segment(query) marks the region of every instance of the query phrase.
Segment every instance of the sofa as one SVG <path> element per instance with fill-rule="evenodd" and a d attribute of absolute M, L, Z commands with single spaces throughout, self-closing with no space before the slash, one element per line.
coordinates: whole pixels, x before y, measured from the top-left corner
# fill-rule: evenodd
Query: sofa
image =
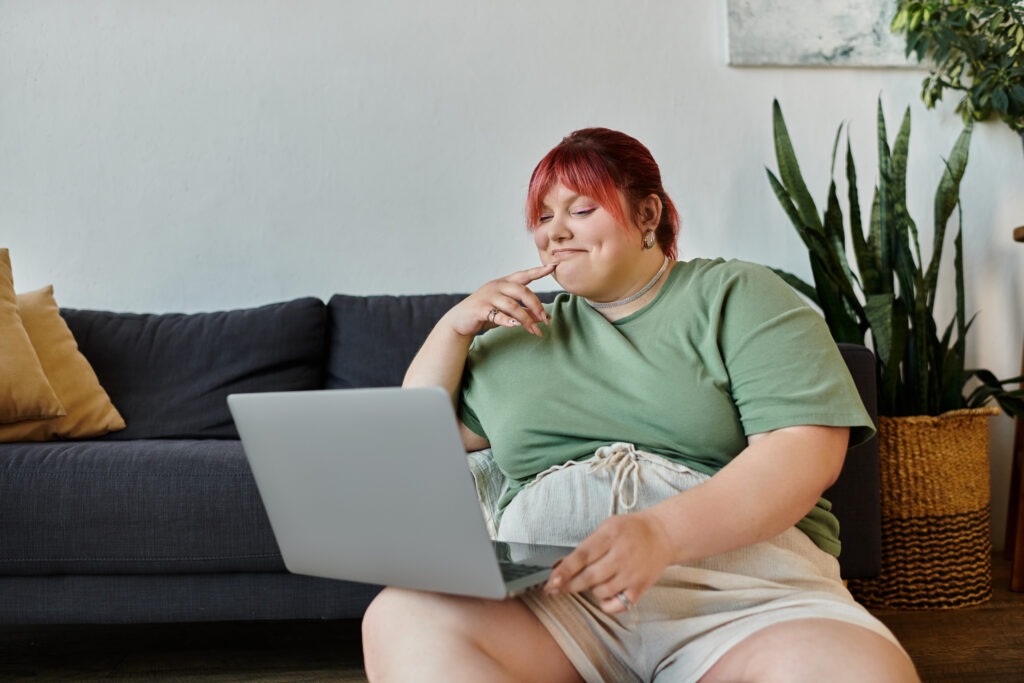
<path fill-rule="evenodd" d="M 294 575 L 286 572 L 225 402 L 228 393 L 400 385 L 404 369 L 439 316 L 464 295 L 355 296 L 339 294 L 328 299 L 304 298 L 242 310 L 184 314 L 145 314 L 62 308 L 60 314 L 123 420 L 126 428 L 90 439 L 0 443 L 0 624 L 132 623 L 359 618 L 380 587 Z M 827 494 L 843 527 L 842 573 L 847 579 L 875 576 L 881 566 L 877 450 L 874 440 L 852 449 L 840 479 Z M 869 409 L 874 412 L 874 358 L 867 348 L 843 345 L 842 350 Z"/>

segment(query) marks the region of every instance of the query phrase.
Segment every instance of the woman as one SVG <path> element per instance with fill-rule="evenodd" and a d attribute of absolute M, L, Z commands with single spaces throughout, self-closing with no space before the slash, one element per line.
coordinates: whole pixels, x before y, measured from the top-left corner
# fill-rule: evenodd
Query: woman
<path fill-rule="evenodd" d="M 466 450 L 489 448 L 512 486 L 501 502 L 500 538 L 577 546 L 554 570 L 543 590 L 500 602 L 386 588 L 364 618 L 364 651 L 370 680 L 563 681 L 825 680 L 917 681 L 913 666 L 890 632 L 853 601 L 839 579 L 837 524 L 820 495 L 837 478 L 849 441 L 869 438 L 872 425 L 823 321 L 767 269 L 734 261 L 674 261 L 678 218 L 648 149 L 628 135 L 605 129 L 585 129 L 568 136 L 536 166 L 528 192 L 527 215 L 542 265 L 489 282 L 443 315 L 407 371 L 405 386 L 443 385 L 457 406 Z M 545 307 L 529 288 L 530 283 L 551 274 L 567 292 Z"/>

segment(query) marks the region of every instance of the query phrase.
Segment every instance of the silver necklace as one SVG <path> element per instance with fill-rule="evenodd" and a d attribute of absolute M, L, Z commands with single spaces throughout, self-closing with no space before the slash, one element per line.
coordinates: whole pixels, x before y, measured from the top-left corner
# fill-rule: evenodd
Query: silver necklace
<path fill-rule="evenodd" d="M 642 288 L 637 292 L 627 297 L 620 300 L 609 302 L 598 302 L 583 298 L 591 307 L 597 309 L 606 309 L 621 306 L 632 302 L 638 299 L 651 289 L 658 281 L 664 273 L 670 262 L 668 257 L 665 257 L 664 261 L 661 267 L 654 277 Z"/>

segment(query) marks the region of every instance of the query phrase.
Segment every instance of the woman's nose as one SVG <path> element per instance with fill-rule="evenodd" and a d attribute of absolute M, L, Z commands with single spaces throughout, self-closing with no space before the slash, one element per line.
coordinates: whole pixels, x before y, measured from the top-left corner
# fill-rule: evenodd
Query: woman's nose
<path fill-rule="evenodd" d="M 546 224 L 548 239 L 555 242 L 560 242 L 570 238 L 572 234 L 563 215 L 556 214 Z"/>

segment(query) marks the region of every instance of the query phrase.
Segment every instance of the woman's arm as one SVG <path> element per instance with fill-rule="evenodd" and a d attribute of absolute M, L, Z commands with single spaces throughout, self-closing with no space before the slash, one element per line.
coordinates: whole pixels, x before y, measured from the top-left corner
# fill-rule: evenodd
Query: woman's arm
<path fill-rule="evenodd" d="M 510 327 L 522 326 L 527 332 L 541 336 L 539 322 L 547 322 L 547 315 L 540 301 L 526 285 L 550 274 L 554 269 L 554 264 L 521 271 L 489 282 L 450 309 L 437 323 L 412 361 L 403 379 L 403 387 L 438 386 L 445 388 L 454 404 L 457 400 L 468 351 L 474 337 L 478 332 L 499 325 Z M 487 441 L 460 424 L 464 444 L 467 450 L 477 450 L 487 447 Z"/>
<path fill-rule="evenodd" d="M 850 428 L 807 425 L 780 429 L 751 437 L 749 446 L 717 474 L 685 495 L 676 496 L 651 509 L 652 516 L 664 526 L 676 551 L 672 563 L 683 563 L 729 551 L 771 538 L 799 522 L 817 503 L 822 494 L 839 476 L 848 446 Z"/>
<path fill-rule="evenodd" d="M 785 428 L 751 437 L 747 448 L 719 472 L 700 485 L 672 497 L 644 511 L 609 518 L 554 570 L 546 588 L 553 593 L 591 591 L 606 612 L 613 613 L 626 609 L 615 596 L 622 591 L 633 602 L 655 582 L 667 565 L 687 563 L 767 540 L 793 526 L 813 508 L 821 495 L 839 475 L 848 445 L 849 428 L 807 425 Z"/>

